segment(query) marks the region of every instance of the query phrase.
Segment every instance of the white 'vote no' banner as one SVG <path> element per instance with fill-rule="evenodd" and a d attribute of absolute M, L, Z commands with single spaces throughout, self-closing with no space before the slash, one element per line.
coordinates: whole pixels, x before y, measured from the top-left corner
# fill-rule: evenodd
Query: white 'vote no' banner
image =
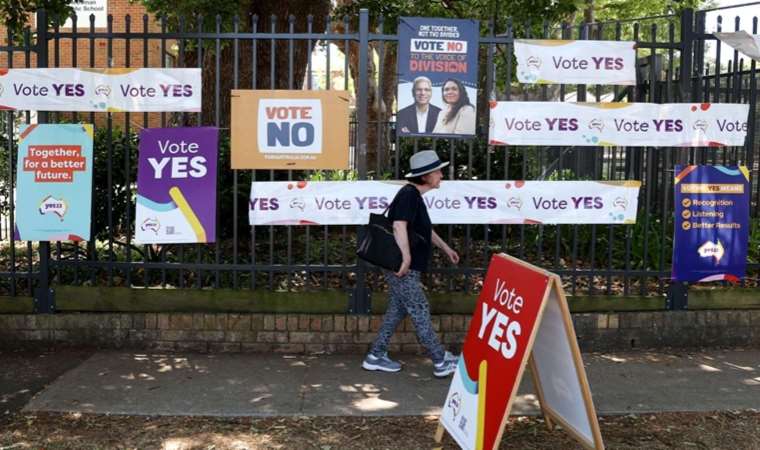
<path fill-rule="evenodd" d="M 491 102 L 491 110 L 489 140 L 492 145 L 550 145 L 573 146 L 637 146 L 704 147 L 743 146 L 748 129 L 748 104 L 661 104 L 639 103 L 580 103 L 558 102 Z"/>
<path fill-rule="evenodd" d="M 426 193 L 423 197 L 433 224 L 517 224 L 522 223 L 565 224 L 600 224 L 635 223 L 640 181 L 443 181 L 440 188 Z M 252 182 L 249 206 L 249 220 L 251 225 L 356 225 L 367 224 L 370 212 L 382 213 L 403 185 L 404 181 L 313 182 Z"/>
<path fill-rule="evenodd" d="M 201 110 L 201 68 L 130 68 L 108 69 L 45 68 L 35 69 L 0 69 L 0 109 L 52 111 L 134 112 L 149 112 L 172 111 L 197 112 Z"/>
<path fill-rule="evenodd" d="M 619 85 L 635 85 L 636 81 L 635 63 L 636 59 L 635 42 L 629 41 L 591 41 L 569 40 L 537 40 L 515 39 L 514 50 L 517 62 L 517 76 L 520 83 L 543 84 L 596 84 Z"/>

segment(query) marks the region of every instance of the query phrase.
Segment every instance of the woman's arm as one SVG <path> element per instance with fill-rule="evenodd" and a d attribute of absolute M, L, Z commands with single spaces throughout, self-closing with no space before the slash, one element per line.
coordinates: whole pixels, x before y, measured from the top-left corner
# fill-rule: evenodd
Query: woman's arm
<path fill-rule="evenodd" d="M 445 252 L 446 250 L 450 248 L 444 240 L 433 230 L 432 233 L 432 244 L 439 248 Z"/>
<path fill-rule="evenodd" d="M 458 264 L 459 260 L 459 256 L 456 251 L 450 248 L 446 242 L 433 230 L 432 233 L 432 243 L 437 247 L 444 251 L 449 258 L 453 264 Z"/>
<path fill-rule="evenodd" d="M 458 111 L 457 115 L 455 128 L 453 131 L 454 134 L 474 134 L 476 126 L 476 113 L 474 107 L 470 105 L 465 105 Z"/>
<path fill-rule="evenodd" d="M 407 230 L 407 221 L 394 221 L 393 226 L 394 238 L 401 251 L 402 257 L 402 263 L 396 275 L 402 278 L 408 272 L 411 264 L 411 256 Z"/>

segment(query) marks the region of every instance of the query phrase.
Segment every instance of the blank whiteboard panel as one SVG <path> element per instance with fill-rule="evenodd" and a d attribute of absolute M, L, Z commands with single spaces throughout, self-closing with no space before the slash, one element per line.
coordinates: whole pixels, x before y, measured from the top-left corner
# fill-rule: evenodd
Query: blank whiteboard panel
<path fill-rule="evenodd" d="M 594 447 L 594 436 L 585 405 L 583 393 L 574 360 L 565 323 L 560 305 L 556 287 L 552 287 L 546 300 L 547 301 L 533 347 L 533 356 L 541 386 L 543 393 L 545 406 L 558 415 L 573 428 L 577 435 L 587 441 L 590 446 Z"/>

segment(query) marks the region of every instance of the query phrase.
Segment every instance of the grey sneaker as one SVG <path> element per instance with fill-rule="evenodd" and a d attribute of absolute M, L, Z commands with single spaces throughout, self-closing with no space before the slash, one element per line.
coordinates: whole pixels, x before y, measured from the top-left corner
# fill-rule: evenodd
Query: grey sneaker
<path fill-rule="evenodd" d="M 392 360 L 384 353 L 380 358 L 371 354 L 367 354 L 362 364 L 362 369 L 373 371 L 396 372 L 400 371 L 402 367 L 400 363 Z"/>
<path fill-rule="evenodd" d="M 452 353 L 448 351 L 446 351 L 444 356 L 444 360 L 447 361 L 452 361 L 455 363 L 457 363 L 459 359 L 460 356 Z"/>
<path fill-rule="evenodd" d="M 433 365 L 433 375 L 438 378 L 444 378 L 450 375 L 456 371 L 458 360 L 447 359 L 445 357 L 444 360 L 440 362 Z M 454 356 L 447 352 L 448 355 Z"/>

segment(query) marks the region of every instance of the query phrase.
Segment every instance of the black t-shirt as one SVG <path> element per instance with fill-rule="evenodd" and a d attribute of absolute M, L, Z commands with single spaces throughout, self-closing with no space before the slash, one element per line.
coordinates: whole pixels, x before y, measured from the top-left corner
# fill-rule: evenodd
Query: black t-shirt
<path fill-rule="evenodd" d="M 410 269 L 422 272 L 427 271 L 432 251 L 432 224 L 425 203 L 419 190 L 413 185 L 407 184 L 399 190 L 388 211 L 388 218 L 392 221 L 407 221 L 407 232 L 410 242 L 411 264 Z M 413 233 L 417 234 L 421 239 L 414 238 Z"/>

